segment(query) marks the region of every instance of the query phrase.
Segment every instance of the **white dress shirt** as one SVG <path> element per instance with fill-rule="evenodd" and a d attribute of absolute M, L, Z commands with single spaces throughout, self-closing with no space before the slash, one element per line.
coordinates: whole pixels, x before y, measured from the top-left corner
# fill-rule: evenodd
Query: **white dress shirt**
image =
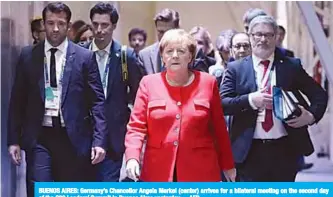
<path fill-rule="evenodd" d="M 109 58 L 111 46 L 112 45 L 112 41 L 103 49 L 99 49 L 93 39 L 91 46 L 91 50 L 94 52 L 96 52 L 96 60 L 98 64 L 99 71 L 102 83 L 103 83 L 103 79 L 107 63 Z M 108 78 L 109 72 L 107 72 L 107 74 L 105 77 L 105 87 L 103 87 L 105 96 L 106 96 L 107 87 L 108 83 Z"/>
<path fill-rule="evenodd" d="M 253 138 L 258 139 L 277 139 L 287 135 L 287 133 L 281 121 L 275 117 L 273 112 L 272 110 L 273 116 L 273 126 L 267 133 L 262 127 L 262 122 L 264 122 L 266 109 L 259 109 L 256 126 Z M 264 65 L 260 62 L 264 60 L 259 58 L 252 54 L 253 66 L 255 73 L 257 86 L 259 89 L 265 87 L 265 85 L 262 80 L 264 76 Z M 270 89 L 271 88 L 275 85 L 276 85 L 276 70 L 274 67 L 271 74 L 271 79 L 270 83 L 271 85 Z M 270 62 L 267 71 L 267 77 L 273 65 L 274 58 L 274 54 L 272 54 L 267 60 L 271 61 Z M 251 106 L 253 109 L 257 109 L 257 107 L 255 107 L 253 103 L 251 93 L 249 96 L 249 102 Z"/>
<path fill-rule="evenodd" d="M 56 102 L 59 102 L 59 108 L 61 109 L 61 101 L 62 85 L 60 82 L 60 80 L 64 71 L 63 71 L 65 67 L 66 61 L 66 57 L 68 45 L 68 42 L 67 37 L 59 46 L 55 47 L 53 47 L 45 38 L 45 43 L 44 52 L 47 62 L 47 70 L 49 82 L 50 82 L 50 69 L 51 53 L 50 49 L 52 48 L 56 48 L 58 49 L 55 53 L 56 69 L 56 73 L 57 89 L 59 92 L 59 100 Z M 52 126 L 52 117 L 50 116 L 44 115 L 43 126 L 53 127 Z M 62 126 L 65 126 L 61 110 L 60 109 L 60 113 L 61 121 Z M 44 69 L 44 79 L 45 77 L 45 71 Z M 45 69 L 45 65 L 43 68 Z"/>

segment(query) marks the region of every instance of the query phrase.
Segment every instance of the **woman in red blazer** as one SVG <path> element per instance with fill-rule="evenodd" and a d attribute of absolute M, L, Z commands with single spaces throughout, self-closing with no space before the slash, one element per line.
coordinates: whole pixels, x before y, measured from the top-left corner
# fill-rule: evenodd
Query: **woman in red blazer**
<path fill-rule="evenodd" d="M 230 142 L 223 116 L 217 85 L 215 78 L 206 73 L 188 70 L 188 65 L 192 62 L 196 52 L 196 40 L 183 30 L 177 29 L 167 31 L 160 42 L 160 52 L 166 71 L 146 76 L 142 79 L 127 128 L 128 129 L 125 140 L 126 170 L 128 177 L 137 180 L 152 182 L 162 182 L 173 181 L 186 182 L 221 181 L 221 170 L 228 180 L 234 181 L 236 174 L 233 161 Z M 145 138 L 148 138 L 141 171 L 139 165 L 139 158 Z"/>

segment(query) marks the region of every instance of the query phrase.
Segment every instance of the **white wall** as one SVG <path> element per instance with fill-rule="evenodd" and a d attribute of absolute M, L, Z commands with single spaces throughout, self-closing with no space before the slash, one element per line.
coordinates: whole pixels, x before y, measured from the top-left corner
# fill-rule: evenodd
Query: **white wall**
<path fill-rule="evenodd" d="M 156 4 L 156 13 L 165 8 L 169 8 L 177 10 L 179 12 L 181 20 L 181 27 L 188 31 L 193 27 L 199 25 L 204 27 L 208 29 L 211 34 L 214 44 L 216 38 L 222 30 L 224 30 L 232 28 L 239 31 L 243 31 L 242 18 L 247 9 L 252 8 L 261 8 L 265 10 L 268 14 L 274 15 L 275 13 L 274 9 L 276 2 L 239 2 L 219 1 L 209 2 L 203 1 L 199 2 L 167 2 L 157 1 Z"/>

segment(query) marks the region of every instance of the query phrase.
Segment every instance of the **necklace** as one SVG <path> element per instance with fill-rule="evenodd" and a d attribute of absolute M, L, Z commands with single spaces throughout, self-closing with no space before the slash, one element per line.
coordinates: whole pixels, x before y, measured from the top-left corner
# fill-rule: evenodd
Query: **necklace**
<path fill-rule="evenodd" d="M 194 78 L 194 74 L 191 72 L 189 72 L 190 75 L 187 81 L 185 82 L 187 83 L 182 84 L 175 82 L 169 79 L 167 73 L 166 74 L 166 79 L 169 84 L 169 85 L 174 86 L 187 86 L 193 82 Z"/>

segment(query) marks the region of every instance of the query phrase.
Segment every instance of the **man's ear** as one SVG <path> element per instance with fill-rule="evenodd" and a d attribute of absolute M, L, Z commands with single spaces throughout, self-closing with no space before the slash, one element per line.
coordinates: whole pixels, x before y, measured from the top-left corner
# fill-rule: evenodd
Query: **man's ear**
<path fill-rule="evenodd" d="M 117 26 L 117 24 L 112 24 L 113 31 L 114 30 L 115 30 Z"/>
<path fill-rule="evenodd" d="M 68 25 L 68 31 L 70 31 L 72 27 L 72 22 L 69 22 Z"/>
<path fill-rule="evenodd" d="M 38 32 L 34 31 L 33 33 L 32 31 L 32 36 L 34 40 L 37 40 L 38 38 Z"/>

